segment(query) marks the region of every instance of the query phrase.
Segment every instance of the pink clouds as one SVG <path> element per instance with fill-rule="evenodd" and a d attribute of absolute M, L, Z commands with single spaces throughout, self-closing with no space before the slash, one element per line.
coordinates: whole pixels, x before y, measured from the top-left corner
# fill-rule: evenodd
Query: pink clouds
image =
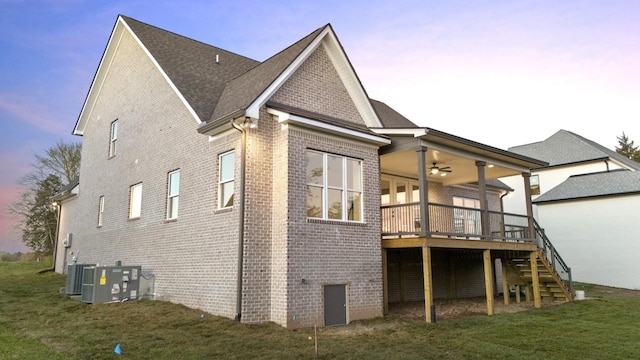
<path fill-rule="evenodd" d="M 69 131 L 67 124 L 61 121 L 57 121 L 54 116 L 51 116 L 51 112 L 37 105 L 27 102 L 23 99 L 18 99 L 14 96 L 4 94 L 0 94 L 0 111 L 8 113 L 10 117 L 24 122 L 36 127 L 41 130 L 58 135 L 67 134 Z"/>

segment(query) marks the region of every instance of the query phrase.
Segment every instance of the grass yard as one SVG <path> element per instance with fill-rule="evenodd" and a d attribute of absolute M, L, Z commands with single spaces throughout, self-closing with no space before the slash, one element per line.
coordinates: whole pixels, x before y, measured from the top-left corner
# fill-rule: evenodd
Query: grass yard
<path fill-rule="evenodd" d="M 160 301 L 142 301 L 111 304 L 85 304 L 71 300 L 58 291 L 65 283 L 65 277 L 51 272 L 38 274 L 39 270 L 47 268 L 47 264 L 24 262 L 0 262 L 0 359 L 315 359 L 314 342 L 314 329 L 288 330 L 274 324 L 248 325 L 206 314 L 202 319 L 200 311 Z M 393 316 L 355 323 L 342 327 L 317 329 L 319 359 L 625 359 L 640 358 L 640 292 L 627 291 L 623 293 L 600 287 L 586 286 L 586 295 L 594 299 L 518 312 L 443 321 L 433 324 Z M 121 355 L 114 353 L 116 344 L 120 344 Z"/>

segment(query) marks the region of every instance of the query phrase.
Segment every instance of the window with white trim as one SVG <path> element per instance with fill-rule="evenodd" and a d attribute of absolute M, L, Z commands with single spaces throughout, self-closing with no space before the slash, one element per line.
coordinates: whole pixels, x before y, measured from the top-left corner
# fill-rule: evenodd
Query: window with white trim
<path fill-rule="evenodd" d="M 132 219 L 139 218 L 141 215 L 141 211 L 142 189 L 142 183 L 138 183 L 130 187 L 130 191 L 129 214 L 129 218 Z"/>
<path fill-rule="evenodd" d="M 218 206 L 220 209 L 225 208 L 232 207 L 234 202 L 234 185 L 235 163 L 235 151 L 230 151 L 219 156 L 219 179 Z"/>
<path fill-rule="evenodd" d="M 180 178 L 180 171 L 179 169 L 169 173 L 168 176 L 167 199 L 167 208 L 166 219 L 176 219 L 178 216 L 179 194 Z"/>
<path fill-rule="evenodd" d="M 114 157 L 116 154 L 117 147 L 118 131 L 118 120 L 116 120 L 111 123 L 110 132 L 109 156 L 110 157 Z"/>
<path fill-rule="evenodd" d="M 530 178 L 530 185 L 531 195 L 538 195 L 541 193 L 540 188 L 540 186 L 539 175 L 531 175 Z"/>
<path fill-rule="evenodd" d="M 473 234 L 482 235 L 481 220 L 480 201 L 477 199 L 458 197 L 453 196 L 454 214 L 454 227 L 456 233 Z"/>
<path fill-rule="evenodd" d="M 99 206 L 98 221 L 97 225 L 98 227 L 102 227 L 103 223 L 104 211 L 104 196 L 100 196 L 99 199 Z"/>
<path fill-rule="evenodd" d="M 363 218 L 362 187 L 362 160 L 310 150 L 306 151 L 306 170 L 307 194 L 306 209 L 308 218 L 316 218 L 328 220 L 353 221 L 361 222 Z"/>

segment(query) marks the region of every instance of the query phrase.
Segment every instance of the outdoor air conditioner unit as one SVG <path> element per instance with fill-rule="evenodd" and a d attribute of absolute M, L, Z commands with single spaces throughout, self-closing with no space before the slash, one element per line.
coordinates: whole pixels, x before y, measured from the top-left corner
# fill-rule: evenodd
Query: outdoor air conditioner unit
<path fill-rule="evenodd" d="M 92 266 L 84 268 L 83 273 L 81 296 L 81 301 L 87 303 L 99 303 L 130 300 L 135 300 L 139 299 L 139 292 L 141 273 L 141 266 Z"/>
<path fill-rule="evenodd" d="M 94 264 L 69 264 L 67 267 L 67 277 L 65 289 L 65 295 L 77 295 L 81 294 L 82 285 L 83 271 L 85 267 L 94 266 Z"/>

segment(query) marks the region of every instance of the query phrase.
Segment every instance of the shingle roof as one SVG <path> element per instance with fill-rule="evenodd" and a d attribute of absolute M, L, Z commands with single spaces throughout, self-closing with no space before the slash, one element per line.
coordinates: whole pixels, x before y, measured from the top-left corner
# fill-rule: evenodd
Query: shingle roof
<path fill-rule="evenodd" d="M 640 170 L 640 164 L 632 161 L 625 157 L 592 141 L 582 137 L 572 132 L 564 130 L 560 130 L 544 141 L 529 144 L 511 147 L 507 150 L 526 156 L 543 160 L 549 163 L 549 166 L 553 166 L 576 163 L 606 158 L 614 159 L 633 169 Z"/>
<path fill-rule="evenodd" d="M 73 189 L 79 185 L 79 177 L 77 176 L 73 179 L 66 185 L 56 194 L 51 198 L 51 200 L 56 201 L 62 201 L 67 199 L 75 195 L 75 194 L 72 193 Z"/>
<path fill-rule="evenodd" d="M 594 173 L 579 175 L 574 175 L 570 177 L 562 183 L 541 195 L 532 202 L 537 204 L 556 201 L 582 199 L 588 198 L 629 194 L 640 194 L 640 172 L 636 171 L 620 170 L 615 171 Z"/>
<path fill-rule="evenodd" d="M 262 63 L 254 68 L 228 83 L 225 87 L 220 99 L 209 121 L 215 121 L 239 110 L 245 110 L 262 93 L 269 87 L 301 53 L 324 29 L 331 25 L 325 25 L 305 37 Z"/>
<path fill-rule="evenodd" d="M 417 128 L 418 126 L 386 104 L 380 101 L 371 99 L 370 101 L 380 120 L 385 128 Z"/>
<path fill-rule="evenodd" d="M 259 62 L 233 53 L 144 23 L 125 16 L 120 15 L 150 53 L 193 109 L 201 121 L 205 121 L 209 119 L 222 93 L 225 86 L 228 82 L 260 64 Z M 218 55 L 219 62 L 215 62 Z"/>
<path fill-rule="evenodd" d="M 331 28 L 330 23 L 317 29 L 305 37 L 263 62 L 256 61 L 227 51 L 153 26 L 125 16 L 120 16 L 142 43 L 196 113 L 200 120 L 213 126 L 217 126 L 216 122 L 226 121 L 225 117 L 247 109 L 293 62 L 325 29 Z M 417 128 L 415 124 L 382 102 L 374 100 L 369 100 L 385 128 Z"/>

